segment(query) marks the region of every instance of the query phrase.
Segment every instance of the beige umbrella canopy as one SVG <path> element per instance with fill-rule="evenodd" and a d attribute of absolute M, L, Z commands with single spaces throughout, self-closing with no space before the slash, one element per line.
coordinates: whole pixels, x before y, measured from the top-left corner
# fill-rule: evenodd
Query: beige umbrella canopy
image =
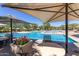
<path fill-rule="evenodd" d="M 17 9 L 18 10 L 31 15 L 38 18 L 44 22 L 58 21 L 62 21 L 65 20 L 65 3 L 10 3 L 2 5 L 4 6 Z M 69 3 L 68 6 L 68 19 L 71 20 L 78 20 L 79 18 L 79 4 L 78 3 L 74 4 L 75 3 Z"/>

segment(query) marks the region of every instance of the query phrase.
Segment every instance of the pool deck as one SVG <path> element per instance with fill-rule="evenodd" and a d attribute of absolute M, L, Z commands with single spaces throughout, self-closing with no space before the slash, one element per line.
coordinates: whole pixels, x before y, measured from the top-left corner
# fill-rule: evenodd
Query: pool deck
<path fill-rule="evenodd" d="M 41 46 L 39 45 L 37 47 L 35 46 L 35 48 L 37 48 L 37 50 L 39 50 L 39 53 L 42 54 L 42 56 L 65 56 L 65 44 L 64 43 L 56 43 L 56 42 L 53 42 L 51 45 L 50 44 L 47 44 L 48 45 L 48 47 L 45 46 L 44 45 L 42 45 Z M 4 46 L 4 47 L 0 48 L 0 56 L 17 56 L 11 52 L 10 46 Z M 79 48 L 75 46 L 74 44 L 69 44 L 69 48 L 68 48 L 68 54 L 67 54 L 68 56 L 79 56 L 79 52 L 75 53 L 76 50 L 79 51 Z M 52 44 L 54 45 L 52 46 Z M 34 54 L 33 56 L 35 56 Z M 36 43 L 35 43 L 36 44 Z M 50 45 L 50 46 L 49 45 Z M 51 51 L 52 51 L 52 52 Z M 60 54 L 61 53 L 61 54 Z"/>
<path fill-rule="evenodd" d="M 62 46 L 58 44 L 53 42 L 54 43 L 50 42 L 46 42 L 42 43 L 38 45 L 35 46 L 35 47 L 41 55 L 42 56 L 65 56 L 65 50 Z"/>
<path fill-rule="evenodd" d="M 54 42 L 50 45 L 51 44 L 47 44 L 47 47 L 43 45 L 38 45 L 37 48 L 35 45 L 35 49 L 36 48 L 39 50 L 40 54 L 43 54 L 40 56 L 65 56 L 65 44 L 63 43 L 58 43 Z M 5 46 L 1 48 L 0 49 L 0 56 L 17 56 L 15 55 L 11 52 L 10 46 Z M 79 56 L 79 52 L 75 53 L 77 52 L 74 51 L 78 50 L 79 51 L 79 48 L 77 47 L 73 44 L 69 44 L 68 53 L 67 55 L 70 56 Z M 34 54 L 33 56 L 35 56 Z M 35 42 L 35 44 L 36 44 L 36 43 Z M 53 45 L 52 46 L 52 44 L 53 44 Z M 52 52 L 51 53 L 51 51 L 52 51 Z M 60 53 L 61 53 L 61 54 L 60 55 Z"/>

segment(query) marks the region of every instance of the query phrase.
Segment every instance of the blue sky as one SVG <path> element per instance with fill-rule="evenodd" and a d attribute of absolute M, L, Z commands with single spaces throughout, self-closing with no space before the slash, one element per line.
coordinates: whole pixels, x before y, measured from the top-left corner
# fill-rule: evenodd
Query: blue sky
<path fill-rule="evenodd" d="M 19 11 L 17 11 L 13 9 L 5 7 L 1 7 L 2 4 L 0 4 L 0 16 L 8 16 L 8 14 L 9 14 L 16 17 L 18 19 L 32 23 L 37 23 L 35 24 L 42 25 L 43 23 L 43 22 L 37 18 L 34 17 L 28 14 L 25 14 Z M 66 23 L 63 21 L 61 22 L 51 22 L 51 25 L 58 26 L 64 25 Z M 79 21 L 69 21 L 69 24 L 75 23 L 79 24 Z"/>
<path fill-rule="evenodd" d="M 4 7 L 0 7 L 0 16 L 8 16 L 8 14 L 9 14 L 17 18 L 18 19 L 32 23 L 36 23 L 37 24 L 42 25 L 42 21 L 37 19 L 37 18 L 30 16 L 32 15 L 25 14 L 23 13 L 10 8 Z"/>

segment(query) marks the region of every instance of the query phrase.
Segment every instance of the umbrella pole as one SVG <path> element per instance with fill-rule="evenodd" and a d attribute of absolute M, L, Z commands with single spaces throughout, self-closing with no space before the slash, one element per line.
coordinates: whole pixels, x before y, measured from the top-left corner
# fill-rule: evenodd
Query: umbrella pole
<path fill-rule="evenodd" d="M 12 29 L 12 18 L 10 18 L 10 22 L 11 32 L 11 36 L 10 40 L 11 38 L 11 43 L 13 42 L 12 38 L 13 40 Z"/>
<path fill-rule="evenodd" d="M 68 3 L 65 3 L 65 26 L 66 24 L 65 28 L 66 38 L 65 50 L 65 54 L 67 57 L 68 49 Z"/>

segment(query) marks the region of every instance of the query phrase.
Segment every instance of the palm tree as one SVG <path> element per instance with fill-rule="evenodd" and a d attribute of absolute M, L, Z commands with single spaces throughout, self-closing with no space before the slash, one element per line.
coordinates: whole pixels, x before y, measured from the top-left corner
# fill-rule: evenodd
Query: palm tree
<path fill-rule="evenodd" d="M 0 32 L 3 32 L 4 26 L 0 26 Z"/>
<path fill-rule="evenodd" d="M 44 23 L 44 29 L 46 30 L 50 30 L 51 27 L 49 23 Z"/>
<path fill-rule="evenodd" d="M 11 26 L 8 25 L 4 26 L 5 27 L 1 30 L 4 32 L 9 32 L 10 31 L 10 27 Z"/>
<path fill-rule="evenodd" d="M 69 24 L 68 27 L 69 29 L 74 30 L 77 28 L 78 24 Z"/>
<path fill-rule="evenodd" d="M 23 25 L 26 31 L 30 31 L 31 29 L 31 25 L 29 24 L 25 24 Z"/>
<path fill-rule="evenodd" d="M 37 30 L 38 26 L 37 24 L 33 24 L 32 22 L 31 27 L 32 30 Z"/>

